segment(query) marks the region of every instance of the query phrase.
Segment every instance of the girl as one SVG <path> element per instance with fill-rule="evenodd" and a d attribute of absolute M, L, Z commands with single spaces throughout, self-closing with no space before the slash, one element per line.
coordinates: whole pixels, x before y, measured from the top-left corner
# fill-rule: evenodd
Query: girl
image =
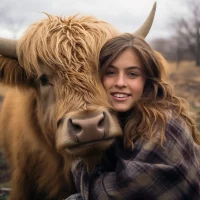
<path fill-rule="evenodd" d="M 200 199 L 200 137 L 195 128 L 194 122 L 188 111 L 186 102 L 182 99 L 174 95 L 170 85 L 164 79 L 164 74 L 165 62 L 163 57 L 152 49 L 144 40 L 131 34 L 125 33 L 110 40 L 104 45 L 100 53 L 100 73 L 104 87 L 112 105 L 118 114 L 119 121 L 123 130 L 123 141 L 119 139 L 116 143 L 116 147 L 107 152 L 105 161 L 114 160 L 110 165 L 103 164 L 97 167 L 90 173 L 88 173 L 82 161 L 74 161 L 72 171 L 77 189 L 80 192 L 83 199 L 99 200 L 116 199 L 128 199 L 177 200 L 186 199 L 195 200 Z"/>

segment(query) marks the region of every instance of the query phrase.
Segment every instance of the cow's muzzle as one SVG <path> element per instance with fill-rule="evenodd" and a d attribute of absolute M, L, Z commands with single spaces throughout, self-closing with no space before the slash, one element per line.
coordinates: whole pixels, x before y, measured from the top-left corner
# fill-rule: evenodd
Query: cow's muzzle
<path fill-rule="evenodd" d="M 110 146 L 116 137 L 122 136 L 122 132 L 118 122 L 117 121 L 115 115 L 106 110 L 89 110 L 84 111 L 69 113 L 65 116 L 59 124 L 56 141 L 57 150 L 62 151 L 66 150 L 73 154 L 78 152 L 85 151 L 90 151 L 93 149 L 97 149 L 102 150 Z"/>
<path fill-rule="evenodd" d="M 69 132 L 72 136 L 76 138 L 77 143 L 82 144 L 82 143 L 86 143 L 92 141 L 102 140 L 102 139 L 106 138 L 106 130 L 108 130 L 107 124 L 108 120 L 108 117 L 106 117 L 106 113 L 104 112 L 92 117 L 87 117 L 84 119 L 80 119 L 72 118 L 68 119 L 68 123 L 67 124 Z"/>

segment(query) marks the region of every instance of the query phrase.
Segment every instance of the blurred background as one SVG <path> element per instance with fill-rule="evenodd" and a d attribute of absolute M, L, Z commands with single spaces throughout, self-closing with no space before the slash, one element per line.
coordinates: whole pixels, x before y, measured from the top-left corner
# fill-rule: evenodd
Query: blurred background
<path fill-rule="evenodd" d="M 146 39 L 156 50 L 162 53 L 169 63 L 166 69 L 168 78 L 170 82 L 174 87 L 176 94 L 187 99 L 190 105 L 191 111 L 195 114 L 198 129 L 200 130 L 200 0 L 157 0 L 157 9 L 154 22 L 150 33 Z M 81 15 L 92 15 L 100 19 L 108 22 L 112 24 L 122 32 L 134 32 L 144 21 L 149 13 L 155 1 L 153 0 L 94 0 L 42 0 L 0 0 L 0 37 L 12 38 L 16 39 L 20 37 L 30 24 L 46 17 L 45 13 L 61 16 L 67 16 L 79 13 Z M 2 157 L 2 154 L 0 150 L 0 188 L 9 187 L 9 178 L 5 161 Z M 3 96 L 6 92 L 6 88 L 0 87 L 0 95 Z M 0 200 L 6 197 L 6 192 L 0 191 Z"/>

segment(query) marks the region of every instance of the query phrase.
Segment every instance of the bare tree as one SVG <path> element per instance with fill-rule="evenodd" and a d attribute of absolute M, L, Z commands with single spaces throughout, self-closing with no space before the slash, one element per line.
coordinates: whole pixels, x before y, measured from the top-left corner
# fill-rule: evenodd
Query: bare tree
<path fill-rule="evenodd" d="M 200 4 L 199 0 L 186 0 L 183 2 L 185 2 L 190 15 L 189 17 L 187 16 L 179 17 L 178 19 L 174 20 L 174 27 L 176 27 L 176 32 L 178 40 L 178 42 L 186 48 L 187 53 L 191 54 L 196 62 L 196 66 L 200 66 Z"/>
<path fill-rule="evenodd" d="M 174 44 L 170 38 L 156 38 L 154 39 L 150 42 L 154 49 L 163 54 L 163 55 L 167 60 L 174 61 L 176 59 L 175 54 L 176 53 L 173 47 Z"/>

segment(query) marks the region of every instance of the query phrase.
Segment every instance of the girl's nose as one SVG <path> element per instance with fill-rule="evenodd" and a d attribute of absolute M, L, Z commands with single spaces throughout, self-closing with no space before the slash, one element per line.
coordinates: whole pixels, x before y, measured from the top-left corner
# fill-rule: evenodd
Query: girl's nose
<path fill-rule="evenodd" d="M 125 76 L 121 74 L 121 75 L 118 76 L 116 82 L 116 86 L 120 87 L 124 87 L 127 86 Z"/>

